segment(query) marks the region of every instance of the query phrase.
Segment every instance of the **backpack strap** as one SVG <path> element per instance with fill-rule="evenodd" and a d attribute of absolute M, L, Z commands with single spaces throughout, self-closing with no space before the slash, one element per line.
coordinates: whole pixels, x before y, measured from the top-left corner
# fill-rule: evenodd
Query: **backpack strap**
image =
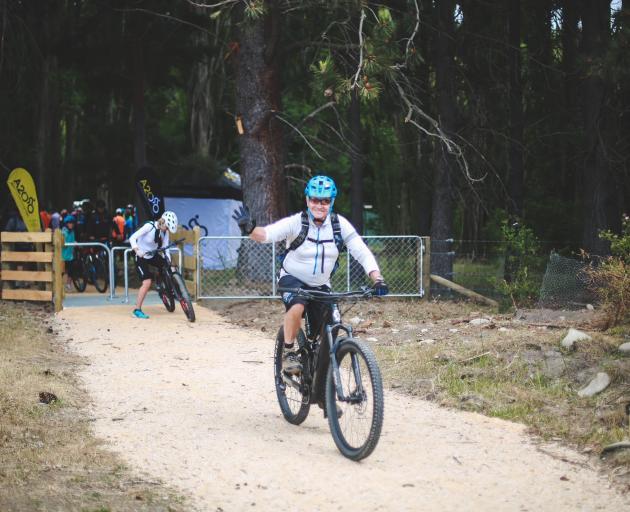
<path fill-rule="evenodd" d="M 309 229 L 309 220 L 307 212 L 303 211 L 301 215 L 301 230 L 297 237 L 293 240 L 287 250 L 287 252 L 292 251 L 296 249 L 303 244 L 307 237 Z"/>
<path fill-rule="evenodd" d="M 144 225 L 149 224 L 151 224 L 152 228 L 155 230 L 154 237 L 154 241 L 158 246 L 158 248 L 162 248 L 163 238 L 161 235 L 160 231 L 157 227 L 155 221 L 149 220 L 144 223 Z"/>
<path fill-rule="evenodd" d="M 346 246 L 341 233 L 341 228 L 338 216 L 334 211 L 330 214 L 333 231 L 333 236 L 335 244 L 339 253 L 340 254 L 346 250 Z"/>

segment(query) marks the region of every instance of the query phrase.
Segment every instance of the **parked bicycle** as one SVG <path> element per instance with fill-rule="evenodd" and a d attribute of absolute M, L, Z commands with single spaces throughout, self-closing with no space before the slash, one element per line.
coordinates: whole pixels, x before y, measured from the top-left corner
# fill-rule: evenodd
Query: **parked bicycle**
<path fill-rule="evenodd" d="M 165 259 L 165 264 L 158 268 L 155 281 L 156 289 L 164 305 L 169 312 L 173 312 L 175 308 L 175 301 L 179 302 L 189 322 L 195 322 L 195 314 L 190 296 L 181 273 L 172 267 L 166 255 L 166 251 L 180 243 L 182 240 L 172 242 L 168 245 L 153 252 L 153 254 L 158 254 Z"/>
<path fill-rule="evenodd" d="M 324 410 L 334 442 L 342 454 L 347 458 L 358 461 L 370 455 L 379 441 L 383 421 L 384 399 L 381 375 L 374 353 L 365 343 L 353 337 L 351 326 L 342 323 L 338 303 L 373 298 L 373 290 L 368 288 L 344 293 L 336 293 L 312 290 L 279 288 L 279 293 L 294 293 L 309 300 L 305 313 L 306 334 L 301 328 L 297 337 L 299 357 L 303 370 L 295 376 L 282 371 L 282 357 L 284 342 L 284 335 L 282 326 L 277 335 L 274 359 L 275 386 L 280 407 L 285 419 L 292 424 L 299 425 L 307 418 L 312 403 L 318 403 Z M 321 325 L 313 325 L 311 320 L 321 316 Z M 315 314 L 313 307 L 320 307 L 320 315 Z"/>
<path fill-rule="evenodd" d="M 74 286 L 78 292 L 84 292 L 88 283 L 93 284 L 98 292 L 102 293 L 106 293 L 109 283 L 109 272 L 107 251 L 98 247 L 87 247 L 75 250 L 75 257 L 70 268 L 70 273 Z"/>

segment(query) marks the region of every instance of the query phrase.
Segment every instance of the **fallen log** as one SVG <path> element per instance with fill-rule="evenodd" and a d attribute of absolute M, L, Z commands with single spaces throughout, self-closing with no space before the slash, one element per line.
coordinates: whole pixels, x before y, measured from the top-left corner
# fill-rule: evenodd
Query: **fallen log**
<path fill-rule="evenodd" d="M 477 293 L 442 277 L 437 275 L 431 274 L 430 279 L 439 284 L 455 291 L 478 302 L 484 303 L 491 306 L 499 308 L 498 302 L 494 300 Z"/>

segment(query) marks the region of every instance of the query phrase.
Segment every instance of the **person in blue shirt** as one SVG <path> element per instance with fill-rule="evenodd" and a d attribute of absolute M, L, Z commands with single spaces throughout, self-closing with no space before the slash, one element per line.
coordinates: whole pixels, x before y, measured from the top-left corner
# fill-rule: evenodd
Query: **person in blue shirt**
<path fill-rule="evenodd" d="M 74 247 L 70 246 L 71 247 L 64 246 L 62 250 L 62 260 L 64 261 L 66 281 L 65 285 L 66 291 L 70 291 L 72 286 L 72 267 L 74 260 Z M 64 237 L 64 243 L 74 243 L 76 240 L 75 225 L 76 221 L 75 217 L 71 215 L 67 215 L 63 220 L 63 224 L 62 233 Z"/>

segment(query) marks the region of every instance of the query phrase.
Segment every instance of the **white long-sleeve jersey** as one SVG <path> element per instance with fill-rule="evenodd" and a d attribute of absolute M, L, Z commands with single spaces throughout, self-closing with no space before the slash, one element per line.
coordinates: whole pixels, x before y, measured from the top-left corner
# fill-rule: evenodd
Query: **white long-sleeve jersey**
<path fill-rule="evenodd" d="M 338 257 L 339 253 L 334 240 L 332 223 L 329 215 L 320 227 L 315 224 L 309 214 L 309 229 L 307 237 L 298 248 L 287 253 L 282 266 L 280 277 L 289 274 L 310 286 L 330 285 L 330 277 Z M 339 220 L 341 235 L 349 252 L 363 267 L 366 273 L 380 270 L 374 256 L 348 220 L 337 213 Z M 302 229 L 301 212 L 264 227 L 266 237 L 265 243 L 285 241 L 287 249 L 293 240 L 298 236 Z"/>
<path fill-rule="evenodd" d="M 146 259 L 150 259 L 151 255 L 147 258 L 146 254 L 159 248 L 155 240 L 156 230 L 160 230 L 156 221 L 150 221 L 141 226 L 141 227 L 130 236 L 129 241 L 132 249 L 138 248 Z M 167 230 L 161 233 L 162 239 L 162 247 L 164 247 L 170 243 L 169 231 Z M 165 253 L 166 257 L 170 260 L 170 256 L 167 250 Z"/>

